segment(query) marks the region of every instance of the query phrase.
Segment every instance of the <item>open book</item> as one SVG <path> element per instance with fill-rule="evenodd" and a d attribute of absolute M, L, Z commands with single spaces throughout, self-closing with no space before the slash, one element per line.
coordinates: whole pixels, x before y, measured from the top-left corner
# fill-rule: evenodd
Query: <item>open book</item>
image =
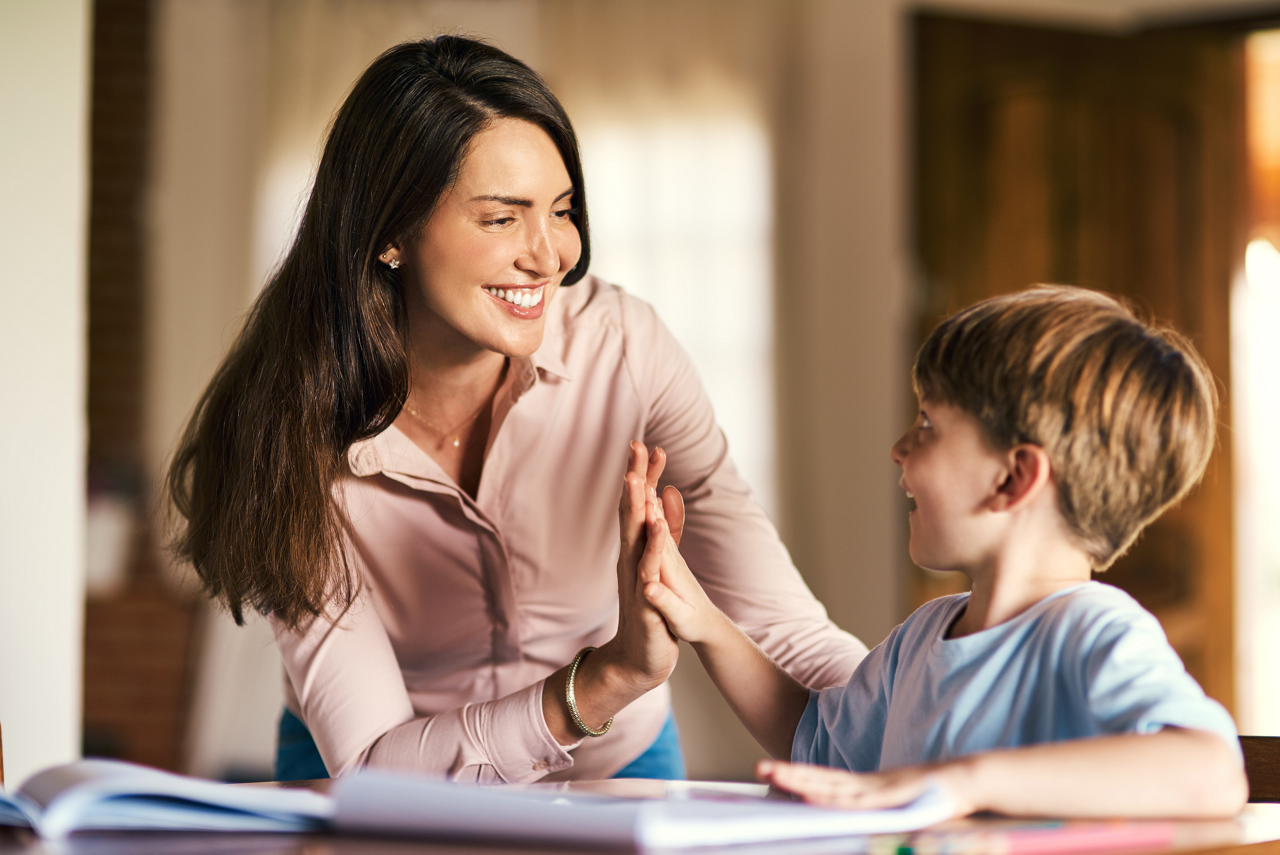
<path fill-rule="evenodd" d="M 947 818 L 952 809 L 940 792 L 933 789 L 908 806 L 889 810 L 856 812 L 821 809 L 786 800 L 767 798 L 765 785 L 694 782 L 615 781 L 581 784 L 481 787 L 380 772 L 367 772 L 338 780 L 329 797 L 312 791 L 219 783 L 185 777 L 118 761 L 84 760 L 39 772 L 13 794 L 0 793 L 0 825 L 30 826 L 44 838 L 61 838 L 78 831 L 115 830 L 267 831 L 298 832 L 329 829 L 342 833 L 412 836 L 440 840 L 515 841 L 520 843 L 635 848 L 648 851 L 843 837 L 915 830 Z"/>
<path fill-rule="evenodd" d="M 218 831 L 308 831 L 326 827 L 334 809 L 330 798 L 311 791 L 229 785 L 180 776 L 133 764 L 109 760 L 89 759 L 47 769 L 29 778 L 16 793 L 0 792 L 0 825 L 32 827 L 41 837 L 57 839 L 79 830 L 119 830 L 126 829 Z"/>

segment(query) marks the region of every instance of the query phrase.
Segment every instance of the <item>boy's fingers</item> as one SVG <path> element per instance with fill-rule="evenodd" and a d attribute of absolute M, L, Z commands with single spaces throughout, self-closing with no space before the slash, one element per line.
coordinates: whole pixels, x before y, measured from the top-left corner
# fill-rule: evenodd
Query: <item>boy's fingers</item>
<path fill-rule="evenodd" d="M 649 520 L 646 526 L 647 536 L 639 566 L 639 583 L 642 584 L 647 581 L 654 581 L 659 578 L 663 554 L 663 539 L 661 530 L 655 521 Z"/>
<path fill-rule="evenodd" d="M 802 764 L 773 762 L 771 772 L 772 780 L 788 789 L 801 789 L 813 791 L 828 790 L 838 785 L 857 787 L 860 778 L 852 773 L 844 772 Z"/>
<path fill-rule="evenodd" d="M 899 806 L 918 796 L 926 786 L 924 778 L 888 779 L 881 775 L 865 775 L 811 766 L 774 763 L 772 769 L 766 773 L 773 784 L 802 796 L 807 802 L 845 808 L 875 809 Z"/>
<path fill-rule="evenodd" d="M 663 490 L 661 497 L 664 515 L 668 524 L 673 540 L 678 547 L 683 531 L 685 516 L 685 510 L 682 496 L 679 490 L 673 486 L 669 485 Z"/>
<path fill-rule="evenodd" d="M 646 600 L 665 618 L 672 618 L 674 611 L 684 604 L 669 588 L 658 582 L 650 582 L 644 586 L 643 593 Z"/>

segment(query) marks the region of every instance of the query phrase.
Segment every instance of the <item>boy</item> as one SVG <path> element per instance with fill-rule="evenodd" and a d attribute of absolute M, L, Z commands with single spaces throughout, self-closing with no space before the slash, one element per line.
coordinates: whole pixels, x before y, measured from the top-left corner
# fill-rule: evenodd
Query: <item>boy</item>
<path fill-rule="evenodd" d="M 932 601 L 915 612 L 860 664 L 847 685 L 811 693 L 776 666 L 707 599 L 678 553 L 655 501 L 645 506 L 648 541 L 639 570 L 645 596 L 663 615 L 672 633 L 692 644 L 710 675 L 749 730 L 777 761 L 761 761 L 758 777 L 820 805 L 872 809 L 905 803 L 934 781 L 951 797 L 957 816 L 985 809 L 1012 815 L 1099 816 L 1231 816 L 1243 806 L 1248 793 L 1233 721 L 1186 673 L 1155 619 L 1122 591 L 1089 579 L 1124 552 L 1143 528 L 1199 481 L 1214 443 L 1216 398 L 1211 375 L 1190 344 L 1175 333 L 1150 328 L 1114 299 L 1078 288 L 1042 287 L 980 303 L 944 321 L 923 345 L 912 371 L 921 413 L 890 453 L 916 506 L 910 513 L 910 555 L 920 567 L 968 574 L 973 591 Z"/>

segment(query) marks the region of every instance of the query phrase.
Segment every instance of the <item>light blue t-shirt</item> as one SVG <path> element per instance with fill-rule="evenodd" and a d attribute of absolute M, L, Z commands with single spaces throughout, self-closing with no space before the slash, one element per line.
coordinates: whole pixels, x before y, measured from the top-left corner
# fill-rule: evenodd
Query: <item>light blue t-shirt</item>
<path fill-rule="evenodd" d="M 945 639 L 946 632 L 968 601 L 968 594 L 939 598 L 919 608 L 859 665 L 847 685 L 813 692 L 793 741 L 792 760 L 863 772 L 944 760 L 982 751 L 1110 734 L 1156 732 L 1167 725 L 1215 732 L 1240 752 L 1233 720 L 1223 706 L 1208 698 L 1184 668 L 1155 618 L 1122 590 L 1097 582 L 1088 582 L 1055 593 L 1003 624 L 961 638 Z"/>

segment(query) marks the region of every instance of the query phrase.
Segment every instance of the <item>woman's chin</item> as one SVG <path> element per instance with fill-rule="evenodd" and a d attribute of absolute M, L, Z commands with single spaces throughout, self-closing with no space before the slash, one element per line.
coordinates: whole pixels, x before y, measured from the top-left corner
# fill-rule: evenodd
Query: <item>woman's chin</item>
<path fill-rule="evenodd" d="M 543 341 L 545 326 L 540 318 L 533 322 L 522 322 L 522 328 L 514 330 L 504 330 L 499 334 L 487 336 L 482 340 L 475 342 L 482 348 L 502 355 L 510 359 L 521 359 L 529 357 L 538 350 Z"/>

